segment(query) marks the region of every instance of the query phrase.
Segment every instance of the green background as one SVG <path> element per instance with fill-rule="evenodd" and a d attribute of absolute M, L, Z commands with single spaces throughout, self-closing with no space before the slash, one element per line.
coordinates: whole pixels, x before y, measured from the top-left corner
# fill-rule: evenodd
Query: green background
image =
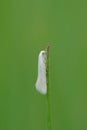
<path fill-rule="evenodd" d="M 38 93 L 35 88 L 35 84 L 37 77 L 37 60 L 39 52 L 45 48 L 47 42 L 50 42 L 50 81 L 51 103 L 51 110 L 52 126 L 52 130 L 87 130 L 87 4 L 86 0 L 81 1 L 81 0 L 45 0 L 8 0 L 1 2 L 0 15 L 0 51 L 0 130 L 47 130 L 47 114 L 46 97 Z"/>

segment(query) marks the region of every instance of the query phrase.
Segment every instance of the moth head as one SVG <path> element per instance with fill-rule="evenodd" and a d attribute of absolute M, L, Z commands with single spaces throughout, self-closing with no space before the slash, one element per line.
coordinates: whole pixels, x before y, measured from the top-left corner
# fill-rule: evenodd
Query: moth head
<path fill-rule="evenodd" d="M 43 62 L 46 63 L 46 51 L 42 50 L 39 55 L 39 58 L 42 57 Z"/>
<path fill-rule="evenodd" d="M 40 53 L 40 55 L 45 56 L 46 55 L 46 51 L 42 50 Z"/>

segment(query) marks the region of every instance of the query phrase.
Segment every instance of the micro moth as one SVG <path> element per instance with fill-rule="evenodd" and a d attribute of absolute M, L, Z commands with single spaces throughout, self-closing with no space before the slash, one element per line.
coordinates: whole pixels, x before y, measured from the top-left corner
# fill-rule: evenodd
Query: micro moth
<path fill-rule="evenodd" d="M 42 50 L 43 51 L 40 51 L 38 58 L 38 74 L 36 84 L 35 84 L 37 91 L 43 94 L 46 94 L 47 92 L 47 86 L 46 73 L 46 59 L 47 61 L 46 51 Z"/>

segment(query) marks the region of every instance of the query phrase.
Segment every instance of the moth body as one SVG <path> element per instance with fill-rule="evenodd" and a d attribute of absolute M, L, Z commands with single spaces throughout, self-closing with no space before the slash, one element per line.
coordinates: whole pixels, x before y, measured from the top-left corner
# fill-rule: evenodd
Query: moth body
<path fill-rule="evenodd" d="M 47 59 L 46 55 L 46 51 L 42 50 L 44 51 L 41 51 L 38 57 L 38 74 L 37 78 L 36 85 L 35 84 L 37 91 L 38 91 L 43 94 L 46 94 L 47 92 L 47 85 L 46 81 L 47 83 L 46 78 L 46 57 Z"/>

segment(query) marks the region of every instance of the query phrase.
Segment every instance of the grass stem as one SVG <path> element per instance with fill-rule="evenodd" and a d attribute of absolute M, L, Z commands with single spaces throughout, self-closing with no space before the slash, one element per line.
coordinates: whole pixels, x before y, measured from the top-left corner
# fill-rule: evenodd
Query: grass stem
<path fill-rule="evenodd" d="M 50 103 L 50 93 L 49 80 L 49 52 L 50 46 L 48 45 L 46 49 L 47 57 L 46 69 L 46 73 L 47 83 L 47 96 L 46 94 L 47 98 L 47 124 L 48 130 L 52 130 L 51 123 L 51 116 Z"/>

